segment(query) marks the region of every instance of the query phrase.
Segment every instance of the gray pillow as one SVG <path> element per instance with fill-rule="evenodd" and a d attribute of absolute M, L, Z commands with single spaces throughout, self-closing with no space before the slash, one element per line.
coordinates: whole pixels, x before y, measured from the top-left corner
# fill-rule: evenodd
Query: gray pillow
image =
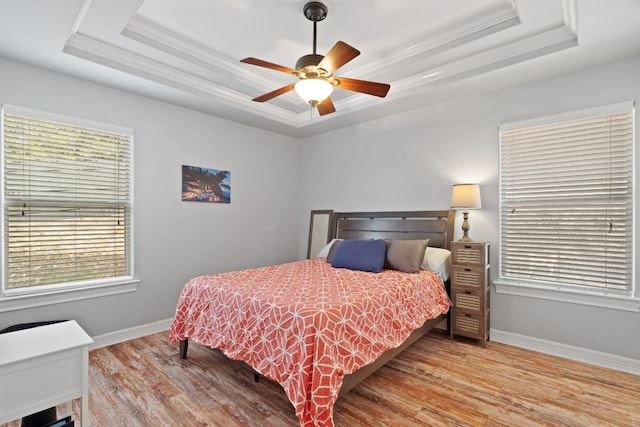
<path fill-rule="evenodd" d="M 385 268 L 410 273 L 415 273 L 420 270 L 424 259 L 425 253 L 429 240 L 388 240 L 385 242 L 387 247 Z"/>

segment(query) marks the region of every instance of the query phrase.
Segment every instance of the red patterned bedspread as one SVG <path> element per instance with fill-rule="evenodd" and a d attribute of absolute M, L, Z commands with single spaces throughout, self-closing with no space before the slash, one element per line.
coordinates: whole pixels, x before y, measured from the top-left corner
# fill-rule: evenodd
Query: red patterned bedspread
<path fill-rule="evenodd" d="M 449 300 L 441 280 L 437 275 L 426 271 L 410 274 L 389 270 L 377 274 L 330 267 L 323 257 L 261 268 L 198 277 L 191 280 L 185 285 L 178 302 L 175 318 L 170 331 L 169 342 L 187 339 L 222 351 L 230 358 L 245 361 L 259 373 L 280 383 L 294 407 L 302 426 L 333 426 L 333 408 L 343 381 L 343 377 L 372 362 L 386 350 L 399 346 L 410 334 L 428 320 L 448 311 Z"/>

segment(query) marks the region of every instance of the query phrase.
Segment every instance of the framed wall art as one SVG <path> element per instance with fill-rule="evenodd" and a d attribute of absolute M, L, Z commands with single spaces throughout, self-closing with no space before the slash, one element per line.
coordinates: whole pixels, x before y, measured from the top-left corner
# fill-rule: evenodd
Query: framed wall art
<path fill-rule="evenodd" d="M 231 198 L 230 171 L 226 171 L 201 167 L 190 166 L 182 165 L 182 200 L 187 201 L 217 203 L 230 203 Z"/>

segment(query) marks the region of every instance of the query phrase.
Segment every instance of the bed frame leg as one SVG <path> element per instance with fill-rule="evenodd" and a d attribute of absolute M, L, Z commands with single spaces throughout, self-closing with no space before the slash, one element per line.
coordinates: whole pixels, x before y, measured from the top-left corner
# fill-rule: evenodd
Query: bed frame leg
<path fill-rule="evenodd" d="M 186 339 L 180 341 L 180 358 L 182 359 L 186 359 L 188 347 L 188 340 Z"/>
<path fill-rule="evenodd" d="M 254 372 L 254 380 L 256 383 L 259 382 L 259 374 L 256 372 Z"/>

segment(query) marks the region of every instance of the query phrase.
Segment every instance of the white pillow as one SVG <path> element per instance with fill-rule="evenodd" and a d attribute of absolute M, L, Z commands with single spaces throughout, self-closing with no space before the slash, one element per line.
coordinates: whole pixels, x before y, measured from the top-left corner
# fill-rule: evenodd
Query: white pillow
<path fill-rule="evenodd" d="M 320 250 L 316 256 L 318 258 L 325 258 L 327 257 L 331 247 L 335 241 L 339 240 L 343 240 L 341 239 L 332 239 L 331 241 Z"/>
<path fill-rule="evenodd" d="M 444 281 L 448 280 L 450 276 L 450 257 L 451 253 L 449 250 L 441 248 L 427 247 L 422 265 L 422 269 L 434 272 L 439 275 L 442 279 Z"/>

